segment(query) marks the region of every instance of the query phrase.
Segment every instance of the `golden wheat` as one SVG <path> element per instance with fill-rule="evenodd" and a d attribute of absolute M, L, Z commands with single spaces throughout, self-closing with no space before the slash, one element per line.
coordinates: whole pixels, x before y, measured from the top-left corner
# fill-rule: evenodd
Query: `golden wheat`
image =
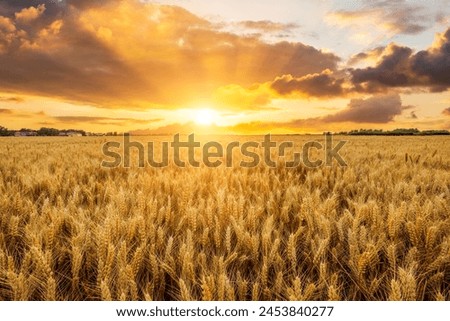
<path fill-rule="evenodd" d="M 350 140 L 342 152 L 348 167 L 331 166 L 287 168 L 279 157 L 276 169 L 261 164 L 254 168 L 227 167 L 211 168 L 181 168 L 171 165 L 165 168 L 139 167 L 106 169 L 99 166 L 102 160 L 101 147 L 108 138 L 0 138 L 0 300 L 450 300 L 450 140 L 445 137 L 341 137 Z M 297 147 L 310 138 L 300 137 L 274 137 L 279 140 L 294 140 Z M 224 144 L 231 139 L 215 137 Z M 321 157 L 315 150 L 312 157 Z M 138 140 L 162 139 L 153 137 Z"/>

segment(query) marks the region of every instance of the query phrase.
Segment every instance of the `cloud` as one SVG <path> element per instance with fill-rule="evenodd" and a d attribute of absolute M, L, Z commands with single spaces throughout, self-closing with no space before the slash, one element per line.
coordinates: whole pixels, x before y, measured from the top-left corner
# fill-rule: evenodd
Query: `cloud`
<path fill-rule="evenodd" d="M 260 31 L 265 33 L 280 32 L 289 32 L 300 27 L 298 25 L 294 23 L 284 23 L 274 22 L 267 20 L 261 20 L 259 21 L 242 21 L 235 24 L 238 26 L 244 28 Z"/>
<path fill-rule="evenodd" d="M 412 119 L 418 119 L 418 117 L 415 111 L 411 111 L 410 114 L 409 118 Z"/>
<path fill-rule="evenodd" d="M 0 4 L 1 12 L 8 16 L 14 15 L 24 9 L 28 9 L 32 7 L 38 8 L 40 5 L 44 5 L 49 10 L 53 16 L 57 12 L 64 12 L 73 7 L 80 9 L 85 9 L 89 7 L 96 7 L 104 5 L 110 3 L 118 3 L 123 0 L 17 0 L 15 1 L 2 1 Z"/>
<path fill-rule="evenodd" d="M 447 108 L 442 111 L 442 113 L 443 115 L 450 116 L 450 107 Z"/>
<path fill-rule="evenodd" d="M 442 12 L 440 12 L 436 14 L 436 22 L 444 26 L 447 26 L 450 22 L 450 15 L 446 14 Z"/>
<path fill-rule="evenodd" d="M 377 47 L 375 48 L 365 52 L 361 52 L 352 56 L 348 61 L 347 64 L 350 65 L 354 65 L 364 61 L 375 61 L 379 59 L 385 48 L 383 47 Z"/>
<path fill-rule="evenodd" d="M 1 4 L 0 35 L 0 90 L 15 93 L 54 97 L 67 101 L 108 108 L 152 109 L 156 108 L 173 109 L 211 98 L 218 88 L 232 84 L 247 87 L 255 83 L 264 83 L 284 74 L 301 77 L 328 69 L 335 70 L 340 59 L 335 55 L 298 42 L 267 43 L 256 37 L 235 34 L 219 31 L 212 23 L 176 6 L 167 6 L 130 0 L 118 1 L 66 1 L 59 3 L 48 1 L 20 1 L 9 4 Z M 31 26 L 22 26 L 15 13 L 36 12 L 41 4 L 45 4 L 45 10 L 33 20 Z"/>
<path fill-rule="evenodd" d="M 25 99 L 21 97 L 1 97 L 0 95 L 0 102 L 9 102 L 20 103 L 25 101 Z"/>
<path fill-rule="evenodd" d="M 318 97 L 334 97 L 344 95 L 343 83 L 344 85 L 344 79 L 336 79 L 330 70 L 326 70 L 321 73 L 310 74 L 305 76 L 296 78 L 291 75 L 286 75 L 277 78 L 272 82 L 271 87 L 273 89 L 282 96 L 294 94 L 309 97 L 309 96 Z"/>
<path fill-rule="evenodd" d="M 399 94 L 391 94 L 389 95 L 384 95 L 371 97 L 367 99 L 352 99 L 348 105 L 347 108 L 335 114 L 327 116 L 322 119 L 325 122 L 344 122 L 367 123 L 378 124 L 387 123 L 393 121 L 395 116 L 400 115 L 403 109 L 402 103 Z"/>
<path fill-rule="evenodd" d="M 130 135 L 140 135 L 144 136 L 147 135 L 165 135 L 184 134 L 186 135 L 194 133 L 198 135 L 206 135 L 210 134 L 225 135 L 232 133 L 232 127 L 228 126 L 218 126 L 214 124 L 207 126 L 202 126 L 193 122 L 187 122 L 185 123 L 173 123 L 159 127 L 151 129 L 142 129 L 130 131 Z"/>
<path fill-rule="evenodd" d="M 363 68 L 350 68 L 338 70 L 332 70 L 326 69 L 318 73 L 311 73 L 299 77 L 288 74 L 276 77 L 274 80 L 244 88 L 240 86 L 226 86 L 221 89 L 220 101 L 228 101 L 239 108 L 256 109 L 265 107 L 274 99 L 278 98 L 291 99 L 308 98 L 312 97 L 325 99 L 335 97 L 356 96 L 362 93 L 390 93 L 394 89 L 414 89 L 421 90 L 427 87 L 431 92 L 444 91 L 450 86 L 450 28 L 445 32 L 438 35 L 433 45 L 429 48 L 416 53 L 410 48 L 392 43 L 385 47 L 377 47 L 366 52 L 362 52 L 354 56 L 349 60 L 348 64 L 357 64 L 362 61 L 375 61 L 375 66 Z"/>
<path fill-rule="evenodd" d="M 207 134 L 254 133 L 281 132 L 317 131 L 318 130 L 342 130 L 343 126 L 350 126 L 354 124 L 370 126 L 376 125 L 387 124 L 393 122 L 396 116 L 400 115 L 405 110 L 412 108 L 412 106 L 403 106 L 399 94 L 390 94 L 388 95 L 378 95 L 365 99 L 352 99 L 344 109 L 326 116 L 300 119 L 294 119 L 286 121 L 258 121 L 244 122 L 229 126 L 217 126 L 217 125 L 202 127 L 194 123 L 190 122 L 182 124 L 178 123 L 174 123 L 151 129 L 135 131 L 133 133 L 138 135 L 161 134 L 171 134 L 180 133 L 184 134 L 197 133 Z"/>
<path fill-rule="evenodd" d="M 428 50 L 423 50 L 414 55 L 411 60 L 411 70 L 417 75 L 426 77 L 432 85 L 436 86 L 436 90 L 439 90 L 439 87 L 446 88 L 450 86 L 450 28 L 448 28 L 446 32 L 439 35 L 432 47 Z"/>
<path fill-rule="evenodd" d="M 396 1 L 371 1 L 360 1 L 358 9 L 350 10 L 339 10 L 329 13 L 327 16 L 328 21 L 334 24 L 345 27 L 349 26 L 360 32 L 374 33 L 375 31 L 384 32 L 384 36 L 393 36 L 398 34 L 415 35 L 424 31 L 432 26 L 435 21 L 435 15 L 446 9 L 445 4 L 439 4 L 432 7 L 433 9 L 404 0 Z"/>
<path fill-rule="evenodd" d="M 337 73 L 327 69 L 320 73 L 315 73 L 300 77 L 295 77 L 290 74 L 277 77 L 274 80 L 259 84 L 254 84 L 247 87 L 233 84 L 220 87 L 214 92 L 213 99 L 216 107 L 223 108 L 229 110 L 250 110 L 275 109 L 269 105 L 273 99 L 281 98 L 286 99 L 308 98 L 312 97 L 325 99 L 335 97 L 341 97 L 352 92 L 351 84 L 345 78 L 345 73 L 337 71 Z"/>
<path fill-rule="evenodd" d="M 104 124 L 112 124 L 117 125 L 129 123 L 142 124 L 146 124 L 163 120 L 161 119 L 146 119 L 124 118 L 101 117 L 89 116 L 55 116 L 50 118 L 52 118 L 58 122 L 63 123 L 81 123 Z"/>
<path fill-rule="evenodd" d="M 141 124 L 142 125 L 156 123 L 163 120 L 162 118 L 145 119 L 145 118 L 118 117 L 96 116 L 55 116 L 49 115 L 43 111 L 35 112 L 22 112 L 18 110 L 6 109 L 0 109 L 0 114 L 7 115 L 13 117 L 17 120 L 23 120 L 27 119 L 40 120 L 34 124 L 46 126 L 52 125 L 53 126 L 81 125 L 83 126 L 95 124 L 96 125 L 103 125 L 126 126 Z"/>
<path fill-rule="evenodd" d="M 402 7 L 400 8 L 396 6 L 396 10 L 394 13 L 391 9 L 381 8 L 370 8 L 357 11 L 337 11 L 329 14 L 328 18 L 339 25 L 350 26 L 364 25 L 368 23 L 373 27 L 396 34 L 408 34 L 412 35 L 417 34 L 427 29 L 428 25 L 424 23 L 424 16 L 418 14 L 417 8 L 409 7 Z"/>
<path fill-rule="evenodd" d="M 36 7 L 30 6 L 32 7 L 22 9 L 20 12 L 16 12 L 15 15 L 16 21 L 19 23 L 29 23 L 37 19 L 44 13 L 45 9 L 46 9 L 45 4 L 41 4 Z"/>
<path fill-rule="evenodd" d="M 365 91 L 372 92 L 382 91 L 390 87 L 412 87 L 417 86 L 428 87 L 432 92 L 445 91 L 450 85 L 450 27 L 446 32 L 439 34 L 436 40 L 432 46 L 426 50 L 420 51 L 414 54 L 412 49 L 392 44 L 385 48 L 381 57 L 375 67 L 370 67 L 362 69 L 351 69 L 352 79 L 353 83 Z"/>
<path fill-rule="evenodd" d="M 390 95 L 380 95 L 371 97 L 367 99 L 352 99 L 346 108 L 329 116 L 300 119 L 296 119 L 284 122 L 259 121 L 239 124 L 230 127 L 229 129 L 236 132 L 264 132 L 278 130 L 287 131 L 317 131 L 318 129 L 327 130 L 334 128 L 337 130 L 342 130 L 342 123 L 354 123 L 360 126 L 363 124 L 384 124 L 392 122 L 396 116 L 400 115 L 405 108 L 402 104 L 399 94 L 392 94 Z"/>
<path fill-rule="evenodd" d="M 238 133 L 243 132 L 264 133 L 273 132 L 278 130 L 287 131 L 293 131 L 314 130 L 325 124 L 318 118 L 310 118 L 308 119 L 296 119 L 289 121 L 283 122 L 261 121 L 256 121 L 245 123 L 241 123 L 234 126 L 230 126 L 229 130 Z"/>
<path fill-rule="evenodd" d="M 353 78 L 353 82 L 357 84 L 371 82 L 372 88 L 377 84 L 390 87 L 405 87 L 409 85 L 412 85 L 414 80 L 410 76 L 410 69 L 409 60 L 412 54 L 412 49 L 405 47 L 401 47 L 391 43 L 389 46 L 385 48 L 381 61 L 377 63 L 376 67 L 370 67 L 363 69 L 356 69 L 351 71 Z"/>

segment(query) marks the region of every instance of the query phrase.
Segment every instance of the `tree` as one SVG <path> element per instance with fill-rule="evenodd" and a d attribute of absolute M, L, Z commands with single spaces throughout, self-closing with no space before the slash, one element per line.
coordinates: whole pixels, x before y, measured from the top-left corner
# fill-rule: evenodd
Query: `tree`
<path fill-rule="evenodd" d="M 58 129 L 50 128 L 42 128 L 37 131 L 37 132 L 39 136 L 58 136 L 60 131 Z"/>
<path fill-rule="evenodd" d="M 13 131 L 8 130 L 6 127 L 0 126 L 0 136 L 12 136 L 14 134 Z"/>

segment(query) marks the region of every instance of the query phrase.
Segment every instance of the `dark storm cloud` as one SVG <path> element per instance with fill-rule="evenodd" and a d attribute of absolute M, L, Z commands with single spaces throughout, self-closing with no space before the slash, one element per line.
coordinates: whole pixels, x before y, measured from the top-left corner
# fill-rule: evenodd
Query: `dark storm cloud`
<path fill-rule="evenodd" d="M 439 40 L 429 49 L 420 51 L 414 54 L 412 49 L 391 44 L 385 50 L 383 55 L 375 66 L 362 69 L 356 69 L 350 70 L 352 76 L 352 80 L 355 85 L 361 85 L 364 90 L 371 92 L 379 91 L 389 87 L 408 87 L 421 86 L 430 88 L 431 91 L 443 91 L 450 87 L 450 27 L 445 33 L 441 34 Z"/>
<path fill-rule="evenodd" d="M 389 46 L 389 53 L 383 56 L 382 60 L 378 63 L 376 67 L 370 67 L 363 69 L 356 69 L 352 71 L 353 82 L 358 84 L 368 82 L 374 82 L 386 86 L 395 87 L 406 86 L 411 84 L 413 80 L 410 76 L 410 67 L 409 60 L 412 53 L 412 49 L 405 47 L 400 47 L 393 44 Z"/>
<path fill-rule="evenodd" d="M 419 51 L 418 53 L 411 58 L 411 69 L 416 75 L 427 77 L 431 84 L 437 87 L 446 88 L 450 86 L 450 27 L 441 37 L 435 48 L 428 50 Z"/>
<path fill-rule="evenodd" d="M 324 117 L 321 121 L 328 122 L 344 122 L 367 123 L 386 123 L 391 122 L 394 118 L 402 113 L 403 107 L 399 94 L 392 94 L 390 95 L 375 96 L 367 99 L 352 99 L 347 108 L 335 114 Z"/>

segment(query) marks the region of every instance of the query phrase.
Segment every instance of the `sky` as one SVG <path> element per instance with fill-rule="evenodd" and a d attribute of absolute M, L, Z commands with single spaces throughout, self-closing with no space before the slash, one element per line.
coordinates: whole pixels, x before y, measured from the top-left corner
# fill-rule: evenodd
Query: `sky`
<path fill-rule="evenodd" d="M 93 132 L 131 132 L 143 134 L 163 134 L 199 132 L 232 134 L 297 133 L 349 130 L 363 128 L 392 129 L 397 128 L 450 129 L 450 0 L 433 1 L 393 0 L 332 1 L 270 0 L 249 1 L 241 0 L 147 0 L 26 0 L 0 1 L 0 125 L 11 129 L 48 127 L 62 129 L 82 129 Z"/>

